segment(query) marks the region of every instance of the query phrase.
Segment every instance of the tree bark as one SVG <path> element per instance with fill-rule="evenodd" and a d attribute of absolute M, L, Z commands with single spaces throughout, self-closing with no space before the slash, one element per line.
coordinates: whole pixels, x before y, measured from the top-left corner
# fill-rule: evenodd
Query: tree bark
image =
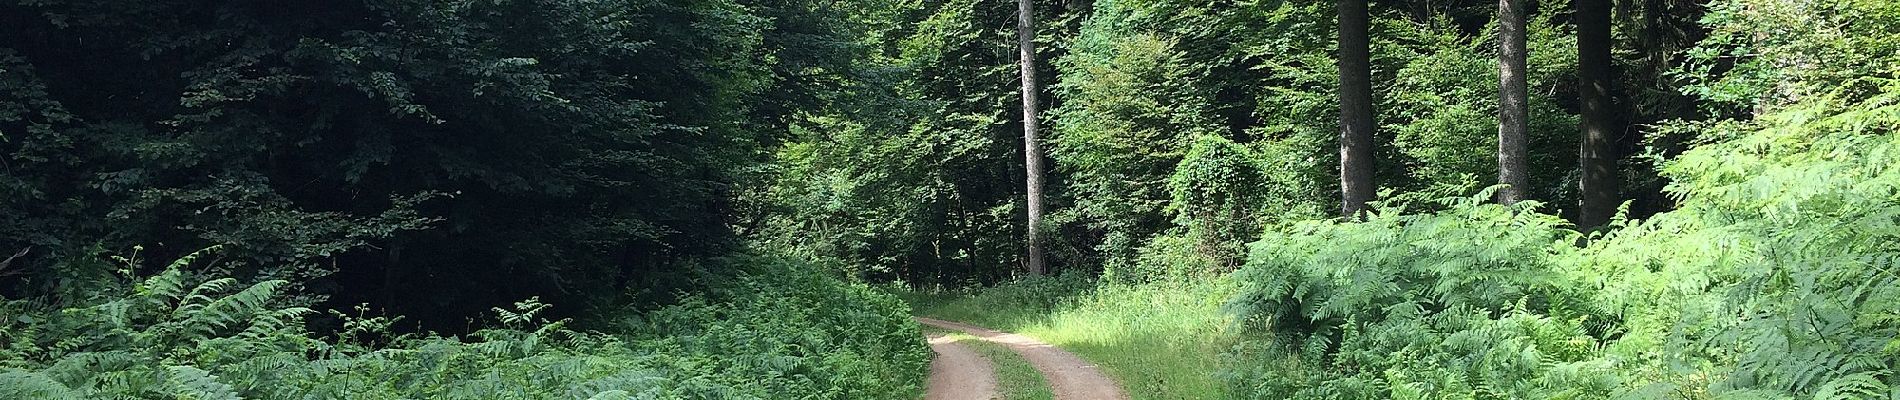
<path fill-rule="evenodd" d="M 1344 217 L 1357 218 L 1375 194 L 1376 187 L 1373 181 L 1374 160 L 1372 150 L 1375 125 L 1373 112 L 1369 54 L 1368 7 L 1367 0 L 1337 0 L 1340 86 L 1339 90 L 1340 114 L 1339 166 L 1342 198 L 1341 212 Z"/>
<path fill-rule="evenodd" d="M 1621 202 L 1615 137 L 1622 129 L 1614 112 L 1615 108 L 1612 90 L 1614 79 L 1611 54 L 1612 28 L 1611 0 L 1573 0 L 1576 8 L 1575 19 L 1578 31 L 1579 93 L 1581 106 L 1579 159 L 1581 174 L 1579 185 L 1580 203 L 1577 225 L 1583 229 L 1592 229 L 1607 223 Z"/>
<path fill-rule="evenodd" d="M 1042 216 L 1043 184 L 1042 157 L 1039 141 L 1038 98 L 1038 88 L 1035 75 L 1034 20 L 1032 0 L 1018 0 L 1019 12 L 1018 24 L 1023 118 L 1027 208 L 1027 258 L 1026 267 L 1031 275 L 1044 275 L 1045 269 L 1040 227 Z"/>
<path fill-rule="evenodd" d="M 1499 183 L 1508 185 L 1497 192 L 1497 201 L 1503 204 L 1513 204 L 1526 199 L 1525 193 L 1529 186 L 1527 170 L 1527 127 L 1528 113 L 1526 71 L 1526 18 L 1523 0 L 1499 0 L 1499 24 L 1500 103 L 1498 147 Z"/>

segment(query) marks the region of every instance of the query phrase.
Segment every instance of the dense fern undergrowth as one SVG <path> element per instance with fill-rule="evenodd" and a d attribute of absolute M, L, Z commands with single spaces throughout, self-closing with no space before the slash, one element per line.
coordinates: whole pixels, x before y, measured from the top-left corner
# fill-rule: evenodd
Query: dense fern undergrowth
<path fill-rule="evenodd" d="M 1568 229 L 1561 219 L 1521 208 L 1487 204 L 1483 196 L 1445 200 L 1443 211 L 1409 215 L 1392 202 L 1363 223 L 1312 222 L 1269 234 L 1254 245 L 1248 265 L 1237 274 L 1246 286 L 1230 306 L 1269 335 L 1267 356 L 1237 365 L 1236 385 L 1258 398 L 1886 398 L 1900 393 L 1900 306 L 1900 158 L 1900 135 L 1900 85 L 1888 79 L 1871 82 L 1877 94 L 1851 100 L 1837 93 L 1742 123 L 1700 127 L 1713 141 L 1666 164 L 1682 209 L 1641 221 L 1625 221 L 1607 234 L 1586 236 Z"/>
<path fill-rule="evenodd" d="M 303 327 L 315 310 L 297 306 L 283 280 L 250 283 L 198 273 L 215 247 L 177 260 L 153 275 L 140 275 L 136 254 L 74 268 L 110 272 L 106 275 L 74 279 L 66 295 L 0 301 L 0 399 L 420 399 L 506 399 L 821 398 L 826 399 L 915 398 L 930 354 L 901 301 L 858 284 L 845 284 L 798 262 L 749 255 L 722 260 L 743 273 L 725 278 L 710 291 L 654 311 L 604 317 L 583 324 L 597 329 L 577 329 L 575 321 L 543 318 L 549 306 L 532 298 L 495 311 L 489 328 L 464 336 L 397 333 L 390 328 L 401 319 L 331 311 L 344 321 L 342 330 L 323 338 Z"/>
<path fill-rule="evenodd" d="M 1203 342 L 1200 359 L 1221 355 L 1215 364 L 1181 364 L 1182 375 L 1220 376 L 1226 387 L 1192 396 L 1150 390 L 1151 398 L 1364 399 L 1740 399 L 1773 398 L 1860 399 L 1900 396 L 1900 207 L 1900 115 L 1900 80 L 1873 79 L 1765 115 L 1753 121 L 1694 126 L 1711 142 L 1664 164 L 1682 208 L 1639 221 L 1621 219 L 1603 233 L 1583 234 L 1531 202 L 1509 207 L 1488 202 L 1491 193 L 1431 200 L 1405 195 L 1385 202 L 1362 222 L 1310 221 L 1270 230 L 1252 246 L 1244 267 L 1224 277 L 1164 276 L 1135 286 L 1105 281 L 1095 288 L 1077 278 L 1033 279 L 982 290 L 911 296 L 923 312 L 970 318 L 1057 339 L 1138 324 L 1157 328 L 1144 335 L 1119 335 L 1123 340 L 1057 340 L 1058 344 L 1086 350 L 1091 344 L 1123 348 L 1095 353 L 1155 354 L 1184 348 L 1128 338 L 1161 337 Z M 1158 294 L 1182 289 L 1201 299 L 1224 299 L 1224 318 L 1197 317 Z M 1169 357 L 1151 356 L 1125 368 L 1137 371 Z M 1067 327 L 1051 328 L 1082 315 L 1091 316 Z M 1147 296 L 1114 296 L 1131 290 Z"/>

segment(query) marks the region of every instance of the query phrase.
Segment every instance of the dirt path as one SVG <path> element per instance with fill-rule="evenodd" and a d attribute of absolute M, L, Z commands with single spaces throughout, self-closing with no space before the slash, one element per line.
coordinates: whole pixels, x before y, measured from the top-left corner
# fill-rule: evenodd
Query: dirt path
<path fill-rule="evenodd" d="M 955 339 L 940 335 L 930 335 L 928 341 L 936 356 L 931 360 L 926 396 L 926 400 L 992 400 L 1000 397 L 997 393 L 997 384 L 991 361 L 966 346 L 956 343 Z"/>
<path fill-rule="evenodd" d="M 915 317 L 919 323 L 941 328 L 961 331 L 985 340 L 1006 346 L 1022 356 L 1038 370 L 1050 385 L 1057 400 L 1106 400 L 1129 399 L 1114 381 L 1093 365 L 1072 354 L 1049 345 L 1021 335 L 999 332 L 968 324 L 920 317 Z M 936 392 L 938 376 L 937 364 L 933 360 L 930 399 L 939 399 Z M 990 368 L 985 360 L 978 359 L 986 364 L 982 368 L 987 372 Z M 965 397 L 943 397 L 944 399 Z M 994 380 L 990 379 L 992 389 Z"/>

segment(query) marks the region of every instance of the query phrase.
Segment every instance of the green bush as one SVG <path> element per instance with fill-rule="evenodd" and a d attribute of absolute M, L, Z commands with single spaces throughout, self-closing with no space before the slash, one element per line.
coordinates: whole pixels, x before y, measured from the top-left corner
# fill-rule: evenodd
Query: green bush
<path fill-rule="evenodd" d="M 1583 326 L 1593 320 L 1581 295 L 1570 289 L 1580 285 L 1561 273 L 1553 260 L 1572 251 L 1577 236 L 1556 217 L 1528 212 L 1535 204 L 1510 207 L 1486 203 L 1486 195 L 1446 200 L 1447 212 L 1402 216 L 1397 207 L 1385 206 L 1361 223 L 1311 222 L 1265 236 L 1255 244 L 1247 266 L 1236 275 L 1245 284 L 1230 306 L 1244 320 L 1275 336 L 1274 350 L 1238 363 L 1243 372 L 1230 374 L 1238 392 L 1261 398 L 1556 398 L 1602 392 L 1605 381 L 1572 377 L 1573 372 L 1603 368 L 1590 359 L 1599 340 Z M 1288 375 L 1259 369 L 1309 364 L 1321 370 Z"/>
<path fill-rule="evenodd" d="M 1211 113 L 1208 96 L 1196 82 L 1197 66 L 1192 64 L 1173 35 L 1143 30 L 1142 1 L 1109 0 L 1096 3 L 1090 16 L 1083 20 L 1068 53 L 1052 62 L 1058 70 L 1054 96 L 1060 100 L 1052 111 L 1049 156 L 1064 175 L 1065 195 L 1074 198 L 1074 206 L 1067 208 L 1086 229 L 1103 237 L 1092 245 L 1107 268 L 1125 268 L 1133 262 L 1136 247 L 1168 228 L 1170 192 L 1169 176 L 1199 136 L 1220 132 L 1216 115 Z"/>
<path fill-rule="evenodd" d="M 707 294 L 645 314 L 628 316 L 618 332 L 583 331 L 539 317 L 549 307 L 532 298 L 510 310 L 495 309 L 500 328 L 482 330 L 465 337 L 393 334 L 388 329 L 397 319 L 343 315 L 345 329 L 326 340 L 303 328 L 303 318 L 311 310 L 287 306 L 284 280 L 242 285 L 229 278 L 199 276 L 186 271 L 200 256 L 194 253 L 152 276 L 136 277 L 137 258 L 123 259 L 117 276 L 99 279 L 101 289 L 89 295 L 5 301 L 0 326 L 0 399 L 222 399 L 255 398 L 450 399 L 851 398 L 912 398 L 918 394 L 929 353 L 901 303 L 866 287 L 841 283 L 798 263 L 763 257 L 742 257 L 726 260 L 749 272 Z"/>
<path fill-rule="evenodd" d="M 1207 135 L 1197 138 L 1186 156 L 1176 168 L 1168 183 L 1172 199 L 1168 206 L 1177 225 L 1186 228 L 1186 235 L 1193 240 L 1194 249 L 1221 271 L 1231 270 L 1239 265 L 1243 252 L 1241 248 L 1248 239 L 1256 236 L 1265 218 L 1265 212 L 1270 199 L 1266 196 L 1269 189 L 1265 163 L 1249 148 L 1219 136 Z"/>
<path fill-rule="evenodd" d="M 1682 197 L 1681 209 L 1627 229 L 1592 246 L 1589 259 L 1580 260 L 1580 274 L 1600 277 L 1601 303 L 1626 316 L 1630 339 L 1649 347 L 1636 354 L 1658 369 L 1685 363 L 1701 366 L 1699 374 L 1660 380 L 1645 391 L 1820 395 L 1847 393 L 1900 393 L 1900 304 L 1900 195 L 1900 142 L 1892 132 L 1900 128 L 1900 80 L 1880 78 L 1794 104 L 1749 123 L 1723 123 L 1695 126 L 1705 137 L 1720 140 L 1692 150 L 1666 165 L 1665 173 L 1675 180 L 1670 190 Z"/>

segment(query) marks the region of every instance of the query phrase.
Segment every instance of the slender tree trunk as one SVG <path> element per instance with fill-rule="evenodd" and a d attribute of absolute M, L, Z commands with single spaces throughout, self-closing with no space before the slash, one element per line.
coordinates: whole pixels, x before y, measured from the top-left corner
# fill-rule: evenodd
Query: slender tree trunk
<path fill-rule="evenodd" d="M 1018 0 L 1019 11 L 1018 26 L 1022 96 L 1027 206 L 1027 269 L 1031 275 L 1043 275 L 1045 271 L 1040 225 L 1042 217 L 1043 186 L 1042 155 L 1039 142 L 1038 91 L 1035 74 L 1034 21 L 1032 0 Z"/>
<path fill-rule="evenodd" d="M 383 309 L 387 310 L 395 307 L 397 286 L 399 276 L 398 269 L 401 264 L 401 255 L 403 248 L 403 242 L 392 240 L 388 245 L 384 270 L 382 293 Z"/>
<path fill-rule="evenodd" d="M 1527 128 L 1528 113 L 1526 73 L 1526 18 L 1523 0 L 1499 0 L 1500 102 L 1498 147 L 1499 183 L 1509 185 L 1497 192 L 1497 200 L 1504 204 L 1513 204 L 1526 199 L 1525 193 L 1529 186 L 1527 171 Z"/>
<path fill-rule="evenodd" d="M 1579 184 L 1580 204 L 1577 225 L 1585 230 L 1598 227 L 1608 222 L 1621 202 L 1617 172 L 1616 134 L 1622 130 L 1613 111 L 1615 107 L 1611 89 L 1614 84 L 1611 54 L 1611 0 L 1573 0 L 1576 10 L 1575 19 L 1578 31 L 1579 89 L 1581 107 L 1579 161 L 1582 174 Z"/>
<path fill-rule="evenodd" d="M 1340 124 L 1341 130 L 1339 144 L 1342 216 L 1356 219 L 1373 197 L 1376 190 L 1373 180 L 1374 162 L 1372 152 L 1374 129 L 1369 53 L 1368 10 L 1367 0 L 1337 0 L 1340 89 Z"/>

